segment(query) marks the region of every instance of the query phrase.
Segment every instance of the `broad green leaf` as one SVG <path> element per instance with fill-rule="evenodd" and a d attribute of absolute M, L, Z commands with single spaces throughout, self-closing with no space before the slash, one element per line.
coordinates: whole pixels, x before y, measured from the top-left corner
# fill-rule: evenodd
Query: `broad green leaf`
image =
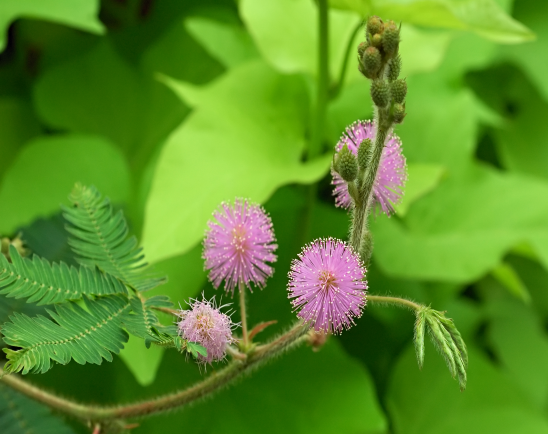
<path fill-rule="evenodd" d="M 404 216 L 413 202 L 435 189 L 440 182 L 443 176 L 445 171 L 444 167 L 439 165 L 413 163 L 408 165 L 408 178 L 405 187 L 405 191 L 401 203 L 396 205 L 395 209 L 399 216 Z"/>
<path fill-rule="evenodd" d="M 467 30 L 475 32 L 484 37 L 502 43 L 517 43 L 531 40 L 535 38 L 535 34 L 525 26 L 511 17 L 499 6 L 495 0 L 361 0 L 331 0 L 330 4 L 335 7 L 355 11 L 363 17 L 370 15 L 378 15 L 383 18 L 425 26 Z"/>
<path fill-rule="evenodd" d="M 347 355 L 336 340 L 332 339 L 317 353 L 307 347 L 296 350 L 264 367 L 233 387 L 223 390 L 207 401 L 197 403 L 190 409 L 184 409 L 179 418 L 184 418 L 186 431 L 197 433 L 235 432 L 250 433 L 265 432 L 278 433 L 374 433 L 387 431 L 387 424 L 377 400 L 371 378 L 363 366 Z M 160 432 L 169 432 L 173 430 L 173 421 L 157 418 L 144 422 L 140 429 L 146 432 L 154 429 Z M 304 394 L 296 393 L 296 388 Z M 314 394 L 304 393 L 314 390 Z"/>
<path fill-rule="evenodd" d="M 257 58 L 259 54 L 250 36 L 241 25 L 224 23 L 210 19 L 198 17 L 190 17 L 185 20 L 185 26 L 190 34 L 215 58 L 228 68 L 233 67 L 252 59 Z"/>
<path fill-rule="evenodd" d="M 525 240 L 530 242 L 542 258 L 546 259 L 547 248 L 542 244 L 547 235 L 548 204 L 537 199 L 548 197 L 548 184 L 514 175 L 497 173 L 484 167 L 477 167 L 465 176 L 446 179 L 434 192 L 415 203 L 406 216 L 404 225 L 393 219 L 379 218 L 371 224 L 375 240 L 375 256 L 377 263 L 385 272 L 402 277 L 463 282 L 471 281 L 480 277 L 499 264 L 504 253 L 517 244 Z"/>
<path fill-rule="evenodd" d="M 41 216 L 45 216 L 58 212 L 60 203 L 66 203 L 67 193 L 71 191 L 76 182 L 93 184 L 117 203 L 127 201 L 129 193 L 129 173 L 124 156 L 107 140 L 97 137 L 77 135 L 39 137 L 26 145 L 7 172 L 0 187 L 0 203 L 16 205 L 4 207 L 0 221 L 0 233 L 9 233 Z"/>
<path fill-rule="evenodd" d="M 65 423 L 61 417 L 52 415 L 51 411 L 48 407 L 29 398 L 4 385 L 0 381 L 0 433 L 5 434 L 11 434 L 22 433 L 26 434 L 39 433 L 59 433 L 67 434 L 74 433 L 74 430 Z"/>
<path fill-rule="evenodd" d="M 242 0 L 239 4 L 240 14 L 264 59 L 279 71 L 286 73 L 294 73 L 301 72 L 316 76 L 318 68 L 318 9 L 312 0 L 263 0 L 259 2 L 252 0 Z M 329 10 L 329 46 L 330 60 L 329 69 L 332 77 L 339 77 L 341 65 L 346 53 L 346 48 L 355 27 L 360 23 L 360 19 L 355 14 L 344 11 Z"/>
<path fill-rule="evenodd" d="M 259 60 L 232 69 L 223 77 L 207 87 L 188 91 L 188 86 L 177 86 L 175 90 L 186 98 L 187 93 L 195 109 L 188 119 L 169 138 L 159 159 L 146 208 L 143 242 L 151 263 L 186 252 L 203 237 L 207 221 L 222 201 L 232 200 L 237 196 L 247 197 L 256 202 L 264 202 L 279 186 L 289 183 L 311 183 L 327 173 L 332 155 L 327 155 L 305 164 L 300 161 L 304 149 L 308 102 L 305 85 L 298 76 L 281 76 Z"/>
<path fill-rule="evenodd" d="M 42 119 L 51 127 L 81 133 L 99 134 L 108 138 L 126 152 L 131 165 L 140 168 L 145 163 L 153 149 L 182 119 L 186 111 L 180 102 L 163 87 L 152 79 L 134 69 L 118 55 L 108 42 L 102 42 L 92 50 L 48 69 L 34 85 L 34 98 L 37 110 Z"/>
<path fill-rule="evenodd" d="M 548 430 L 548 421 L 540 407 L 536 407 L 514 382 L 511 378 L 489 362 L 478 350 L 471 348 L 469 353 L 470 359 L 467 391 L 461 393 L 455 388 L 453 380 L 448 375 L 441 358 L 427 358 L 422 372 L 417 369 L 414 351 L 410 346 L 399 360 L 393 373 L 386 399 L 386 404 L 389 411 L 395 432 L 404 433 L 543 433 Z M 427 344 L 426 354 L 434 354 L 434 349 Z"/>
<path fill-rule="evenodd" d="M 10 23 L 15 20 L 21 18 L 40 19 L 55 22 L 73 27 L 82 30 L 98 34 L 104 34 L 105 28 L 98 18 L 99 6 L 99 0 L 18 0 L 16 1 L 2 1 L 0 4 L 0 51 L 5 49 L 7 29 Z"/>
<path fill-rule="evenodd" d="M 535 405 L 544 410 L 548 402 L 548 374 L 545 369 L 548 363 L 548 337 L 540 320 L 530 308 L 515 300 L 499 298 L 491 300 L 486 307 L 490 320 L 488 335 L 494 350 L 503 368 Z"/>
<path fill-rule="evenodd" d="M 531 302 L 531 297 L 526 287 L 516 272 L 508 262 L 502 262 L 494 268 L 491 272 L 494 278 L 498 280 L 512 295 L 527 303 Z"/>
<path fill-rule="evenodd" d="M 119 356 L 124 362 L 139 384 L 143 386 L 147 386 L 153 383 L 156 377 L 157 372 L 161 364 L 165 349 L 158 346 L 152 346 L 147 349 L 143 344 L 142 340 L 131 336 L 129 340 L 121 351 Z"/>
<path fill-rule="evenodd" d="M 0 119 L 2 119 L 2 127 L 0 130 L 0 151 L 2 155 L 2 163 L 0 166 L 0 177 L 8 169 L 21 146 L 31 138 L 40 134 L 41 130 L 35 115 L 32 110 L 32 106 L 23 99 L 13 98 L 4 98 L 0 99 Z"/>

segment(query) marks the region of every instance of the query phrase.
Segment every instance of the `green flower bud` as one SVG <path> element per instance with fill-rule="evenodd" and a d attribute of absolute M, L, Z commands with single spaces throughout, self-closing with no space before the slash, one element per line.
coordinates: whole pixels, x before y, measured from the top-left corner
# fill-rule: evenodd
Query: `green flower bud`
<path fill-rule="evenodd" d="M 400 79 L 393 81 L 390 85 L 391 91 L 392 101 L 396 103 L 403 103 L 405 99 L 407 92 L 407 85 L 405 79 Z"/>
<path fill-rule="evenodd" d="M 371 16 L 367 21 L 366 30 L 366 34 L 369 35 L 374 35 L 378 33 L 381 33 L 383 28 L 383 23 L 381 19 L 377 16 Z"/>
<path fill-rule="evenodd" d="M 399 54 L 395 56 L 389 61 L 387 70 L 388 70 L 387 74 L 388 80 L 392 81 L 397 79 L 400 73 L 401 69 L 401 58 Z"/>
<path fill-rule="evenodd" d="M 406 115 L 405 110 L 405 104 L 401 104 L 397 103 L 395 105 L 394 103 L 392 115 L 394 123 L 398 124 L 402 123 Z"/>
<path fill-rule="evenodd" d="M 371 38 L 371 45 L 375 47 L 380 48 L 382 45 L 382 38 L 381 34 L 374 34 Z"/>
<path fill-rule="evenodd" d="M 382 43 L 384 51 L 389 55 L 393 55 L 397 53 L 400 39 L 399 36 L 399 29 L 393 21 L 391 20 L 385 27 L 384 31 L 382 35 Z"/>
<path fill-rule="evenodd" d="M 389 104 L 390 98 L 390 93 L 389 86 L 383 79 L 379 79 L 373 81 L 371 85 L 371 96 L 374 104 L 380 108 L 385 108 Z"/>
<path fill-rule="evenodd" d="M 362 58 L 362 62 L 364 69 L 366 77 L 371 78 L 375 78 L 378 74 L 381 67 L 382 61 L 381 55 L 378 49 L 374 47 L 370 46 L 365 51 Z"/>
<path fill-rule="evenodd" d="M 358 163 L 360 170 L 362 170 L 366 169 L 369 160 L 370 154 L 370 152 L 372 148 L 372 141 L 369 139 L 364 139 L 360 144 L 358 150 Z"/>
<path fill-rule="evenodd" d="M 357 160 L 353 153 L 349 150 L 347 145 L 345 144 L 341 151 L 339 153 L 339 157 L 337 163 L 339 173 L 344 180 L 348 182 L 352 182 L 356 179 L 358 171 L 358 167 Z"/>
<path fill-rule="evenodd" d="M 358 59 L 362 60 L 361 59 L 363 56 L 366 49 L 368 48 L 369 44 L 368 42 L 361 42 L 358 46 Z"/>

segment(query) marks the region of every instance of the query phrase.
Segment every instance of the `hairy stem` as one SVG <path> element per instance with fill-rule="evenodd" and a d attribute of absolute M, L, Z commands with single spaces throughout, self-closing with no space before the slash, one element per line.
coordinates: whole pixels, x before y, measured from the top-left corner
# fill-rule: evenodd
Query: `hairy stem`
<path fill-rule="evenodd" d="M 367 297 L 367 301 L 375 303 L 386 304 L 398 305 L 398 306 L 410 309 L 414 311 L 418 311 L 424 307 L 421 305 L 406 299 L 397 297 L 383 296 L 372 295 L 368 294 Z"/>
<path fill-rule="evenodd" d="M 213 373 L 209 377 L 186 389 L 179 391 L 147 401 L 125 405 L 106 407 L 80 404 L 70 400 L 65 399 L 34 386 L 16 375 L 5 375 L 0 369 L 0 380 L 6 385 L 48 406 L 85 422 L 91 422 L 95 423 L 151 415 L 182 407 L 199 399 L 203 398 L 225 386 L 234 380 L 249 372 L 256 366 L 305 341 L 308 328 L 299 322 L 288 331 L 269 343 L 258 347 L 244 360 L 234 360 L 223 369 Z"/>
<path fill-rule="evenodd" d="M 241 322 L 242 328 L 242 335 L 244 348 L 247 349 L 249 343 L 248 334 L 247 322 L 246 303 L 245 295 L 246 289 L 244 282 L 240 281 L 239 283 L 240 303 Z"/>

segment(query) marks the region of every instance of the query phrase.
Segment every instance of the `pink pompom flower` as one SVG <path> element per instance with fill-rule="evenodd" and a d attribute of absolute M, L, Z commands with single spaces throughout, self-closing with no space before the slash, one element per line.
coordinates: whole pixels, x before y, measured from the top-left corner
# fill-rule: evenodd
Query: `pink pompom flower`
<path fill-rule="evenodd" d="M 225 306 L 217 307 L 214 298 L 208 301 L 202 296 L 203 300 L 191 299 L 189 302 L 190 310 L 181 310 L 179 313 L 181 320 L 177 323 L 179 334 L 184 340 L 200 344 L 206 349 L 207 353 L 206 357 L 199 355 L 198 361 L 204 363 L 210 363 L 213 361 L 219 361 L 225 359 L 227 346 L 238 341 L 232 336 L 232 331 L 237 325 L 232 322 L 230 316 L 219 310 Z"/>
<path fill-rule="evenodd" d="M 246 200 L 236 199 L 234 205 L 223 203 L 213 215 L 215 220 L 208 222 L 208 229 L 204 242 L 203 258 L 205 262 L 205 269 L 210 270 L 209 279 L 217 289 L 223 280 L 225 281 L 225 291 L 233 293 L 236 286 L 243 283 L 249 288 L 251 283 L 263 289 L 267 278 L 273 275 L 273 269 L 268 263 L 276 262 L 277 256 L 273 253 L 277 248 L 271 219 L 260 205 L 250 203 Z"/>
<path fill-rule="evenodd" d="M 375 203 L 380 205 L 383 212 L 388 215 L 394 212 L 393 205 L 398 203 L 401 199 L 407 176 L 406 160 L 402 153 L 401 142 L 398 136 L 391 134 L 385 143 L 373 189 L 373 198 Z M 376 125 L 370 121 L 359 121 L 346 128 L 345 132 L 335 147 L 337 154 L 346 143 L 350 151 L 357 155 L 358 148 L 362 141 L 366 139 L 375 140 L 376 130 Z M 332 169 L 333 180 L 335 201 L 336 206 L 349 209 L 353 206 L 353 201 L 349 194 L 347 183 Z"/>
<path fill-rule="evenodd" d="M 299 259 L 293 260 L 289 274 L 289 297 L 294 308 L 299 311 L 297 315 L 317 331 L 340 333 L 343 329 L 347 329 L 354 325 L 354 318 L 359 318 L 366 303 L 367 282 L 365 280 L 366 269 L 359 257 L 353 249 L 340 240 L 330 238 L 319 239 L 306 246 L 299 255 Z"/>

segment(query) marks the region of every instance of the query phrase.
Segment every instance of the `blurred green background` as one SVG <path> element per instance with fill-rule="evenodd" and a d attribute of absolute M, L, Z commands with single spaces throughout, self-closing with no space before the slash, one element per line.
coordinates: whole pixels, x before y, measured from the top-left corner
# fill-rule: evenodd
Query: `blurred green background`
<path fill-rule="evenodd" d="M 306 160 L 306 149 L 312 135 L 317 73 L 317 5 L 311 0 L 7 0 L 0 3 L 0 237 L 22 236 L 28 249 L 51 260 L 73 262 L 58 210 L 76 181 L 94 185 L 126 213 L 132 230 L 141 238 L 148 260 L 171 278 L 168 284 L 155 290 L 181 303 L 203 291 L 214 294 L 203 270 L 200 241 L 211 213 L 221 201 L 243 196 L 263 204 L 272 217 L 279 245 L 276 273 L 264 291 L 255 291 L 249 298 L 251 323 L 278 319 L 257 338 L 267 340 L 294 321 L 286 291 L 288 265 L 305 243 L 319 236 L 347 237 L 348 214 L 335 208 L 328 173 L 332 149 L 347 124 L 373 116 L 368 83 L 357 71 L 354 48 L 364 38 L 359 23 L 370 14 L 403 22 L 401 52 L 409 89 L 405 123 L 397 128 L 409 166 L 407 194 L 395 217 L 372 217 L 375 250 L 368 276 L 370 292 L 408 297 L 449 313 L 463 334 L 470 352 L 468 389 L 462 394 L 432 347 L 427 348 L 424 370 L 418 371 L 412 347 L 413 316 L 394 308 L 370 306 L 355 328 L 329 340 L 318 353 L 305 346 L 264 367 L 253 376 L 185 410 L 142 421 L 132 432 L 548 432 L 548 1 L 527 0 L 332 0 L 329 15 L 330 100 L 321 138 L 325 154 Z M 56 367 L 47 374 L 26 377 L 66 396 L 93 403 L 118 403 L 165 393 L 208 375 L 173 350 L 146 349 L 142 343 L 132 341 L 112 364 Z M 0 431 L 27 433 L 89 431 L 78 423 L 66 420 L 0 385 Z M 0 323 L 16 310 L 34 314 L 42 309 L 0 298 Z M 350 63 L 340 82 L 345 56 Z"/>

